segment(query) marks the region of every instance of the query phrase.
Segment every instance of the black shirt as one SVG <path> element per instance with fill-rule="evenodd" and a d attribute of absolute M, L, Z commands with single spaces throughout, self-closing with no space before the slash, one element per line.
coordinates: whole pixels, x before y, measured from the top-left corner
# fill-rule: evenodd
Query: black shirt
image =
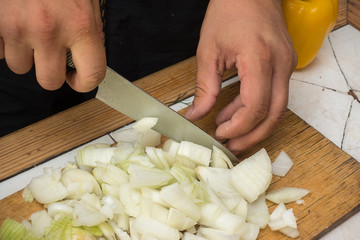
<path fill-rule="evenodd" d="M 106 50 L 108 66 L 132 81 L 164 68 L 185 59 L 195 55 L 202 21 L 208 4 L 208 0 L 183 0 L 179 1 L 157 0 L 107 0 L 105 8 L 104 26 Z M 65 83 L 60 89 L 53 91 L 44 90 L 39 85 L 36 80 L 34 67 L 28 73 L 21 75 L 15 74 L 9 70 L 4 59 L 0 59 L 0 136 L 4 135 L 90 99 L 96 95 L 96 89 L 88 93 L 79 93 L 74 91 Z"/>

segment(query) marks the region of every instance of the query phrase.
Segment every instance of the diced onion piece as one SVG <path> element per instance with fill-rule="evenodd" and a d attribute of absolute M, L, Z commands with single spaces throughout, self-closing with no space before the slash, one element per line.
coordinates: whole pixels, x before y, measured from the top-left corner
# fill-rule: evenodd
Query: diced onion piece
<path fill-rule="evenodd" d="M 148 155 L 149 156 L 151 161 L 157 168 L 162 169 L 168 169 L 170 168 L 168 163 L 162 154 L 161 149 L 159 149 L 152 147 L 148 147 L 148 145 L 145 149 L 145 151 Z"/>
<path fill-rule="evenodd" d="M 152 218 L 162 223 L 164 223 L 166 224 L 168 217 L 169 213 L 169 209 L 164 207 L 159 204 L 153 202 L 149 199 L 145 198 L 142 198 L 141 201 L 141 210 L 142 208 L 141 214 L 144 216 Z"/>
<path fill-rule="evenodd" d="M 298 199 L 300 200 L 296 200 L 296 204 L 301 205 L 305 205 L 305 201 L 302 199 Z"/>
<path fill-rule="evenodd" d="M 52 221 L 51 222 L 50 226 L 45 228 L 46 229 L 45 234 L 45 239 L 59 240 L 66 239 L 75 239 L 73 238 L 72 237 L 72 226 L 71 217 L 66 216 L 62 216 Z"/>
<path fill-rule="evenodd" d="M 246 222 L 246 229 L 244 226 L 241 230 L 241 240 L 256 240 L 260 230 L 260 227 L 256 224 Z"/>
<path fill-rule="evenodd" d="M 127 173 L 120 168 L 112 164 L 108 164 L 100 163 L 98 161 L 97 165 L 92 171 L 93 176 L 94 176 L 99 184 L 105 183 L 108 184 L 115 186 L 119 186 L 123 183 L 125 183 L 129 181 L 129 177 Z"/>
<path fill-rule="evenodd" d="M 65 186 L 60 182 L 61 174 L 61 169 L 52 169 L 49 173 L 49 171 L 43 175 L 36 177 L 32 179 L 29 185 L 30 190 L 34 197 L 38 202 L 43 204 L 55 202 L 64 199 L 68 194 Z"/>
<path fill-rule="evenodd" d="M 281 229 L 279 229 L 279 232 L 283 233 L 283 234 L 288 236 L 292 238 L 297 238 L 299 236 L 299 232 L 298 229 L 296 229 L 289 227 L 285 227 Z"/>
<path fill-rule="evenodd" d="M 139 216 L 139 217 L 135 219 L 133 223 L 132 223 L 134 230 L 143 235 L 148 235 L 156 238 L 160 240 L 179 240 L 180 238 L 180 234 L 178 230 L 165 224 L 155 220 L 154 219 L 143 216 Z"/>
<path fill-rule="evenodd" d="M 159 204 L 167 208 L 168 208 L 172 207 L 166 202 L 162 199 L 160 191 L 152 188 L 143 187 L 142 189 L 141 187 L 141 193 L 144 198 L 148 198 L 148 199 L 152 200 L 152 202 Z"/>
<path fill-rule="evenodd" d="M 90 227 L 93 226 L 98 225 L 107 220 L 107 217 L 99 213 L 96 209 L 92 209 L 89 207 L 84 205 L 79 202 L 78 202 L 74 204 L 74 219 L 76 223 L 76 226 L 86 226 Z"/>
<path fill-rule="evenodd" d="M 201 226 L 198 230 L 198 234 L 208 240 L 236 240 L 240 239 L 240 234 L 238 233 L 229 233 L 226 231 L 220 230 L 218 229 L 205 227 Z"/>
<path fill-rule="evenodd" d="M 120 186 L 119 191 L 119 198 L 124 207 L 125 212 L 130 216 L 134 217 L 138 217 L 140 215 L 141 211 L 141 199 L 141 195 L 139 191 L 131 187 L 130 183 L 125 183 Z"/>
<path fill-rule="evenodd" d="M 129 144 L 133 146 L 137 143 L 138 139 L 138 132 L 134 129 L 133 129 L 132 125 L 129 125 L 122 128 L 111 133 L 112 138 L 117 142 L 118 142 L 118 145 L 121 145 L 125 143 Z"/>
<path fill-rule="evenodd" d="M 79 166 L 95 167 L 96 166 L 96 162 L 109 163 L 110 163 L 113 157 L 115 148 L 117 147 L 109 147 L 105 145 L 89 145 L 84 148 L 78 151 L 77 153 L 76 160 Z"/>
<path fill-rule="evenodd" d="M 272 178 L 271 167 L 271 162 L 269 157 L 265 149 L 263 148 L 255 154 L 244 160 L 231 169 L 231 180 L 233 185 L 244 198 L 246 200 L 249 202 L 253 202 L 263 193 L 264 193 L 269 186 Z"/>
<path fill-rule="evenodd" d="M 96 240 L 96 237 L 94 236 L 89 232 L 81 228 L 75 227 L 72 228 L 72 232 L 71 240 L 84 240 L 82 239 L 91 240 Z"/>
<path fill-rule="evenodd" d="M 34 240 L 38 240 L 38 239 L 31 231 L 27 230 L 25 226 L 21 224 L 16 221 L 9 218 L 6 218 L 2 224 L 0 230 L 0 239 L 3 240 L 17 240 L 21 239 Z"/>
<path fill-rule="evenodd" d="M 59 214 L 72 216 L 73 212 L 73 208 L 69 205 L 61 202 L 56 202 L 48 205 L 47 210 L 50 217 L 55 217 L 55 215 Z"/>
<path fill-rule="evenodd" d="M 158 120 L 158 118 L 152 117 L 145 117 L 135 122 L 134 126 L 133 124 L 133 129 L 138 132 L 140 133 L 144 133 L 146 132 L 155 126 Z"/>
<path fill-rule="evenodd" d="M 231 183 L 230 172 L 230 170 L 226 168 L 220 168 L 210 167 L 198 166 L 195 170 L 197 175 L 200 180 L 209 185 L 218 196 L 218 197 L 231 198 L 237 197 L 239 194 L 237 190 L 235 189 Z"/>
<path fill-rule="evenodd" d="M 182 240 L 207 240 L 207 239 L 200 236 L 198 236 L 188 232 L 185 232 L 183 235 Z"/>
<path fill-rule="evenodd" d="M 169 139 L 165 141 L 163 145 L 163 150 L 168 153 L 169 153 L 169 155 L 173 158 L 175 158 L 177 154 L 178 148 L 179 150 L 180 143 L 177 142 L 172 139 Z"/>
<path fill-rule="evenodd" d="M 22 193 L 22 197 L 26 203 L 27 202 L 30 203 L 34 201 L 34 197 L 31 191 L 29 184 L 24 188 L 24 189 Z"/>
<path fill-rule="evenodd" d="M 233 166 L 232 162 L 231 161 L 227 155 L 220 149 L 214 145 L 213 145 L 210 165 L 211 167 L 226 168 L 232 168 Z"/>
<path fill-rule="evenodd" d="M 275 231 L 277 230 L 286 235 L 290 237 L 295 238 L 299 236 L 299 232 L 297 229 L 296 218 L 293 213 L 293 212 L 292 208 L 287 210 L 284 204 L 285 203 L 281 203 L 274 209 L 273 213 L 270 216 L 270 220 L 268 224 L 271 229 L 271 230 Z"/>
<path fill-rule="evenodd" d="M 270 214 L 266 203 L 264 194 L 261 194 L 257 200 L 249 204 L 248 203 L 247 214 L 247 218 L 248 222 L 255 224 L 257 224 L 261 229 L 265 228 L 268 223 Z"/>
<path fill-rule="evenodd" d="M 76 199 L 80 199 L 83 194 L 87 193 L 95 193 L 98 195 L 102 195 L 102 193 L 99 185 L 94 176 L 90 173 L 84 170 L 75 168 L 69 168 L 71 169 L 66 169 L 62 174 L 61 181 L 67 189 L 68 193 L 68 197 Z"/>
<path fill-rule="evenodd" d="M 31 222 L 31 231 L 35 236 L 39 238 L 45 235 L 45 229 L 51 225 L 52 219 L 47 212 L 48 211 L 42 210 L 39 211 L 32 214 L 31 215 L 29 219 Z"/>
<path fill-rule="evenodd" d="M 238 202 L 236 206 L 232 209 L 231 208 L 231 212 L 237 215 L 241 216 L 245 218 L 247 217 L 248 207 L 248 202 L 240 196 L 239 198 L 238 196 Z M 223 198 L 222 201 L 224 200 Z"/>
<path fill-rule="evenodd" d="M 167 219 L 166 224 L 177 229 L 181 231 L 188 229 L 194 226 L 198 223 L 192 219 L 188 217 L 184 213 L 179 211 L 176 209 L 171 207 L 169 210 L 169 213 Z"/>
<path fill-rule="evenodd" d="M 286 152 L 282 151 L 281 151 L 277 158 L 273 161 L 272 166 L 272 174 L 283 177 L 286 175 L 293 165 L 293 162 Z"/>
<path fill-rule="evenodd" d="M 169 185 L 162 188 L 160 192 L 162 198 L 169 204 L 173 207 L 180 211 L 185 213 L 188 216 L 197 222 L 200 218 L 201 214 L 200 209 L 185 192 L 178 183 L 174 183 L 174 184 Z"/>
<path fill-rule="evenodd" d="M 233 214 L 220 206 L 221 205 L 210 203 L 206 203 L 201 205 L 201 217 L 199 221 L 200 224 L 213 228 L 225 231 L 233 234 L 237 232 L 245 222 L 245 220 L 243 217 Z"/>
<path fill-rule="evenodd" d="M 168 184 L 173 178 L 173 176 L 166 171 L 156 168 L 151 168 L 144 166 L 136 164 L 130 164 L 128 169 L 130 176 L 130 182 L 131 186 L 136 188 L 147 187 L 157 188 Z"/>
<path fill-rule="evenodd" d="M 275 190 L 274 190 L 266 194 L 266 199 L 267 199 L 275 203 L 287 203 L 292 202 L 298 200 L 307 195 L 310 191 L 306 189 L 293 187 L 285 187 Z"/>
<path fill-rule="evenodd" d="M 137 140 L 139 144 L 140 144 L 143 146 L 158 146 L 161 142 L 161 134 L 157 132 L 154 130 L 151 129 L 144 133 L 139 133 L 138 136 Z"/>
<path fill-rule="evenodd" d="M 181 141 L 177 154 L 180 156 L 186 157 L 186 158 L 190 159 L 196 163 L 196 164 L 204 166 L 209 166 L 210 161 L 211 157 L 211 149 L 209 149 L 205 147 L 195 143 L 187 141 Z"/>

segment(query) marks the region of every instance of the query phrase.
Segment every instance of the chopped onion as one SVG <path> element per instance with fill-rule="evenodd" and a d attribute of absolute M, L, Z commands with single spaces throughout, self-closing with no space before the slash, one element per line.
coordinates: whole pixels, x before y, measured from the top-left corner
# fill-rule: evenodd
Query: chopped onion
<path fill-rule="evenodd" d="M 272 164 L 272 173 L 275 175 L 284 177 L 286 175 L 293 165 L 293 162 L 286 152 L 282 151 L 281 151 L 277 158 L 276 158 Z"/>
<path fill-rule="evenodd" d="M 187 141 L 181 141 L 180 144 L 177 154 L 180 156 L 186 157 L 194 162 L 199 165 L 205 166 L 209 166 L 210 161 L 211 157 L 211 150 L 203 146 Z"/>
<path fill-rule="evenodd" d="M 198 230 L 198 234 L 208 240 L 239 240 L 240 238 L 240 234 L 236 233 L 229 233 L 225 231 L 213 228 L 204 227 L 200 227 Z"/>
<path fill-rule="evenodd" d="M 280 203 L 274 210 L 272 214 L 270 216 L 270 220 L 268 224 L 270 228 L 274 231 L 277 230 L 286 235 L 290 237 L 295 238 L 299 236 L 299 232 L 297 229 L 296 218 L 293 213 L 292 209 L 287 210 L 284 204 L 285 203 Z"/>
<path fill-rule="evenodd" d="M 228 168 L 232 168 L 233 166 L 232 162 L 231 161 L 227 155 L 220 149 L 214 145 L 213 145 L 210 165 L 211 167 Z"/>
<path fill-rule="evenodd" d="M 33 179 L 23 192 L 23 198 L 30 202 L 34 199 L 45 204 L 46 210 L 32 214 L 31 222 L 24 220 L 24 225 L 14 224 L 15 232 L 8 233 L 2 226 L 0 230 L 0 239 L 20 239 L 37 240 L 32 232 L 42 239 L 69 239 L 78 240 L 83 239 L 94 240 L 98 239 L 143 240 L 181 239 L 186 240 L 222 239 L 227 240 L 255 240 L 261 228 L 267 225 L 293 238 L 299 235 L 296 224 L 296 219 L 291 209 L 287 210 L 282 202 L 270 216 L 264 196 L 272 178 L 272 172 L 278 164 L 284 164 L 283 152 L 272 165 L 265 148 L 234 166 L 222 150 L 214 146 L 210 149 L 188 141 L 177 142 L 171 139 L 167 140 L 161 148 L 155 146 L 159 144 L 161 135 L 152 129 L 157 122 L 157 118 L 146 118 L 113 133 L 118 142 L 116 148 L 106 144 L 91 144 L 80 150 L 75 158 L 76 164 L 68 163 L 64 169 L 44 168 L 44 175 Z M 286 188 L 267 193 L 266 198 L 276 202 L 298 201 L 310 191 L 303 189 Z"/>
<path fill-rule="evenodd" d="M 306 189 L 301 188 L 289 187 L 286 187 L 275 190 L 274 190 L 266 194 L 266 199 L 267 199 L 275 203 L 287 203 L 292 202 L 298 200 L 307 195 L 310 191 Z"/>
<path fill-rule="evenodd" d="M 197 236 L 191 233 L 187 232 L 186 231 L 183 235 L 182 240 L 207 240 L 206 238 L 199 236 Z"/>
<path fill-rule="evenodd" d="M 249 204 L 248 203 L 247 213 L 248 213 L 247 217 L 247 221 L 254 224 L 258 225 L 261 229 L 265 228 L 269 220 L 269 211 L 265 201 L 265 194 L 261 194 L 257 200 Z"/>
<path fill-rule="evenodd" d="M 30 190 L 36 201 L 43 204 L 55 202 L 64 199 L 68 194 L 66 187 L 60 182 L 61 174 L 61 169 L 52 169 L 49 173 L 49 171 L 43 175 L 36 177 L 32 179 L 29 185 Z"/>
<path fill-rule="evenodd" d="M 255 201 L 260 195 L 264 193 L 269 186 L 272 178 L 271 167 L 271 162 L 269 157 L 265 149 L 262 149 L 256 153 L 248 158 L 242 161 L 231 169 L 231 180 L 233 185 L 243 197 L 243 198 L 249 202 Z"/>
<path fill-rule="evenodd" d="M 180 239 L 180 234 L 178 230 L 165 224 L 155 220 L 154 219 L 143 216 L 139 216 L 139 217 L 135 219 L 133 223 L 133 227 L 136 231 L 144 236 L 148 235 L 160 240 L 176 240 Z"/>
<path fill-rule="evenodd" d="M 199 179 L 209 185 L 213 190 L 219 197 L 228 198 L 233 198 L 239 196 L 239 192 L 235 189 L 231 183 L 230 172 L 230 170 L 226 168 L 221 168 L 209 167 L 199 166 L 195 169 L 197 175 Z"/>
<path fill-rule="evenodd" d="M 151 168 L 144 166 L 136 164 L 130 164 L 128 169 L 130 177 L 130 182 L 131 186 L 136 188 L 147 187 L 157 188 L 163 186 L 167 185 L 173 178 L 173 176 L 166 171 L 156 168 Z"/>
<path fill-rule="evenodd" d="M 194 220 L 197 221 L 199 220 L 201 215 L 200 210 L 200 209 L 190 198 L 184 191 L 177 182 L 173 184 L 169 185 L 162 188 L 160 192 L 162 198 L 169 204 L 173 207 L 180 211 L 185 213 L 188 216 Z"/>

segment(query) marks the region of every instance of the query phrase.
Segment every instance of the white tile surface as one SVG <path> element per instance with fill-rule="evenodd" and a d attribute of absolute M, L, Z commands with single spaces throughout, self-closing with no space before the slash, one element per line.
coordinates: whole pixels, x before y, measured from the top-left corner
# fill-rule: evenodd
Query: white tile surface
<path fill-rule="evenodd" d="M 360 162 L 360 103 L 354 100 L 352 106 L 347 123 L 345 131 L 343 146 L 344 151 L 345 151 Z"/>
<path fill-rule="evenodd" d="M 329 233 L 320 239 L 323 240 L 357 240 L 360 238 L 359 234 L 360 234 L 359 228 L 360 224 L 360 213 L 356 214 L 358 215 L 355 215 L 339 226 Z"/>
<path fill-rule="evenodd" d="M 340 147 L 342 141 L 344 128 L 347 120 L 352 99 L 349 95 L 341 93 L 318 86 L 295 80 L 291 80 L 290 84 L 289 101 L 288 108 L 307 122 L 335 144 Z"/>
<path fill-rule="evenodd" d="M 348 24 L 347 26 L 341 28 L 336 30 L 330 34 L 330 40 L 336 56 L 338 63 L 342 70 L 351 89 L 360 90 L 360 78 L 359 80 L 360 72 L 360 32 Z"/>
<path fill-rule="evenodd" d="M 343 92 L 347 92 L 349 89 L 338 65 L 336 60 L 328 38 L 326 38 L 320 51 L 317 56 L 312 63 L 303 69 L 297 70 L 292 74 L 292 79 L 300 80 L 309 83 L 325 88 L 332 89 Z"/>

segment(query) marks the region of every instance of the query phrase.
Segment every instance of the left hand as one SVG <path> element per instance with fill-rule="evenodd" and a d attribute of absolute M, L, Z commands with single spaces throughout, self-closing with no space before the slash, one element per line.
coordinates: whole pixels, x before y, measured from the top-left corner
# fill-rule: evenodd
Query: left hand
<path fill-rule="evenodd" d="M 272 131 L 284 118 L 287 109 L 289 80 L 291 75 L 297 64 L 297 57 L 290 38 L 287 31 L 281 8 L 281 0 L 211 0 L 208 7 L 202 27 L 197 53 L 198 66 L 196 92 L 194 102 L 185 115 L 191 121 L 199 120 L 211 111 L 221 90 L 221 82 L 224 71 L 236 66 L 238 70 L 238 75 L 241 82 L 240 93 L 235 99 L 218 114 L 216 121 L 218 126 L 215 134 L 218 139 L 228 140 L 227 147 L 236 154 L 256 144 L 269 136 Z"/>

